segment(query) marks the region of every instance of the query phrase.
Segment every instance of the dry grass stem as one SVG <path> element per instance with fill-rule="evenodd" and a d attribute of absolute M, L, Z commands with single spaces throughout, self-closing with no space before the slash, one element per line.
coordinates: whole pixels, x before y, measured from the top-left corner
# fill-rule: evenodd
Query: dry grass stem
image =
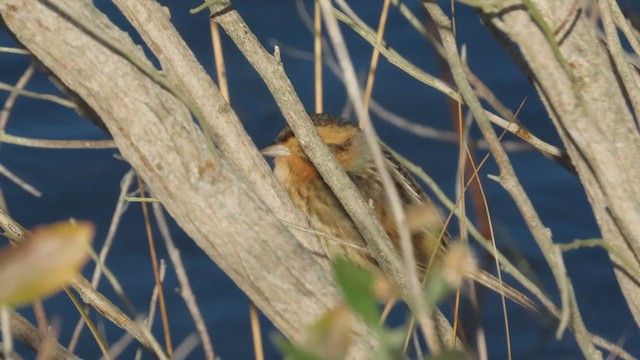
<path fill-rule="evenodd" d="M 472 161 L 471 164 L 473 167 L 473 175 L 478 177 L 479 190 L 482 198 L 488 220 L 489 232 L 490 237 L 489 239 L 493 247 L 493 259 L 494 259 L 500 287 L 499 291 L 501 298 L 505 331 L 507 350 L 508 359 L 512 359 L 512 354 L 510 330 L 506 301 L 504 293 L 504 287 L 499 259 L 497 253 L 498 253 L 491 216 L 483 185 L 478 176 L 479 169 Z"/>
<path fill-rule="evenodd" d="M 254 348 L 255 360 L 264 360 L 264 353 L 262 341 L 262 337 L 260 324 L 258 311 L 254 304 L 250 302 L 249 307 L 250 320 L 251 326 L 251 330 Z"/>
<path fill-rule="evenodd" d="M 314 45 L 314 53 L 313 57 L 314 61 L 314 75 L 315 97 L 315 109 L 316 113 L 323 113 L 323 87 L 322 68 L 323 64 L 322 57 L 322 21 L 320 5 L 318 1 L 314 1 L 314 21 L 313 25 Z"/>
<path fill-rule="evenodd" d="M 204 350 L 206 360 L 215 360 L 215 355 L 209 335 L 206 328 L 206 324 L 203 318 L 190 284 L 189 279 L 183 264 L 179 249 L 175 245 L 171 236 L 162 208 L 159 203 L 154 203 L 152 206 L 156 221 L 162 237 L 165 243 L 171 261 L 174 266 L 177 277 L 180 284 L 179 292 L 184 300 L 193 319 Z"/>
<path fill-rule="evenodd" d="M 217 24 L 213 20 L 209 20 L 212 40 L 212 45 L 214 53 L 214 58 L 216 73 L 218 81 L 218 85 L 221 94 L 224 99 L 228 101 L 230 99 L 225 65 L 223 53 L 220 36 Z"/>
<path fill-rule="evenodd" d="M 371 58 L 367 80 L 365 87 L 363 100 L 365 109 L 368 109 L 369 105 L 372 95 L 374 82 L 375 78 L 375 74 L 379 58 L 380 53 L 377 48 L 373 47 L 373 52 Z M 378 27 L 376 35 L 376 42 L 381 45 L 384 34 L 390 5 L 390 0 L 384 0 L 383 6 L 381 12 L 379 19 Z"/>
<path fill-rule="evenodd" d="M 105 263 L 121 219 L 124 212 L 126 203 L 124 199 L 132 182 L 134 173 L 133 170 L 129 170 L 122 179 L 120 185 L 120 193 L 116 202 L 116 206 L 110 223 L 108 231 L 99 254 L 99 259 L 100 263 Z M 71 352 L 73 352 L 77 344 L 77 342 L 84 326 L 84 322 L 80 318 L 75 327 L 70 341 L 68 347 Z M 96 266 L 91 279 L 91 284 L 93 288 L 97 289 L 99 284 L 102 273 L 102 266 Z M 84 310 L 88 312 L 90 310 L 86 309 Z"/>
<path fill-rule="evenodd" d="M 93 323 L 88 315 L 84 310 L 78 299 L 76 297 L 69 289 L 65 288 L 65 291 L 78 311 L 90 330 L 90 331 L 97 343 L 103 356 L 107 360 L 111 360 L 106 343 L 102 336 L 100 332 Z"/>
<path fill-rule="evenodd" d="M 150 299 L 148 312 L 147 316 L 145 320 L 145 325 L 148 330 L 151 331 L 153 327 L 153 325 L 156 315 L 158 296 L 158 287 L 154 285 Z M 166 273 L 166 264 L 164 260 L 160 258 L 160 278 L 163 283 Z M 134 360 L 140 360 L 142 357 L 142 352 L 143 348 L 139 347 L 135 355 Z"/>
<path fill-rule="evenodd" d="M 143 201 L 141 205 L 146 231 L 152 265 L 156 286 L 158 289 L 158 298 L 163 329 L 167 354 L 171 356 L 173 349 L 170 332 L 170 329 L 167 312 L 159 269 L 154 240 L 149 217 L 147 203 Z M 145 194 L 144 185 L 141 177 L 137 174 L 137 181 L 140 197 L 145 199 Z"/>

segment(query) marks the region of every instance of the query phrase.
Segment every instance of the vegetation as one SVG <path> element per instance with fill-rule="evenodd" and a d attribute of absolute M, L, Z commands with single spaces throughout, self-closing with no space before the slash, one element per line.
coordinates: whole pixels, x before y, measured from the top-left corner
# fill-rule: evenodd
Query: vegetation
<path fill-rule="evenodd" d="M 284 69 L 279 48 L 267 52 L 228 0 L 208 0 L 191 12 L 210 11 L 218 86 L 204 71 L 174 27 L 167 10 L 154 0 L 113 0 L 144 42 L 138 45 L 90 2 L 79 0 L 5 0 L 0 3 L 0 15 L 6 27 L 23 48 L 2 49 L 7 53 L 30 54 L 64 90 L 68 99 L 23 90 L 38 66 L 31 64 L 16 85 L 0 84 L 9 94 L 0 117 L 0 142 L 47 148 L 116 148 L 134 170 L 125 175 L 112 226 L 116 229 L 126 202 L 140 202 L 146 223 L 157 293 L 163 331 L 161 342 L 137 316 L 119 283 L 104 264 L 115 229 L 94 259 L 98 264 L 91 280 L 75 276 L 67 292 L 91 330 L 106 359 L 115 357 L 86 313 L 91 306 L 159 359 L 184 357 L 173 347 L 162 285 L 164 269 L 156 254 L 149 218 L 153 213 L 207 358 L 215 359 L 213 347 L 164 217 L 164 210 L 251 299 L 257 359 L 261 357 L 256 307 L 287 337 L 276 340 L 283 352 L 295 359 L 402 358 L 412 334 L 419 334 L 413 356 L 447 359 L 469 356 L 487 357 L 482 328 L 478 327 L 465 348 L 458 340 L 458 307 L 462 285 L 446 281 L 460 260 L 422 285 L 397 254 L 389 250 L 390 239 L 318 136 Z M 585 359 L 601 359 L 604 351 L 625 359 L 635 358 L 610 339 L 604 339 L 587 329 L 563 259 L 563 251 L 598 245 L 605 249 L 636 325 L 640 325 L 640 131 L 640 78 L 639 73 L 640 37 L 615 0 L 501 0 L 419 1 L 426 22 L 399 0 L 384 0 L 377 29 L 370 28 L 343 0 L 314 2 L 316 112 L 322 112 L 322 62 L 331 62 L 343 79 L 355 117 L 373 143 L 377 140 L 368 109 L 381 109 L 370 100 L 379 56 L 422 83 L 444 94 L 454 106 L 455 133 L 446 133 L 400 121 L 401 126 L 459 143 L 458 198 L 449 200 L 423 170 L 406 163 L 450 212 L 447 222 L 457 216 L 461 243 L 473 238 L 495 258 L 501 286 L 502 272 L 508 273 L 556 324 L 556 338 L 570 331 Z M 385 275 L 371 274 L 339 259 L 331 264 L 321 255 L 317 235 L 293 206 L 246 132 L 231 104 L 226 83 L 219 28 L 223 29 L 266 84 L 280 110 L 311 160 L 350 215 Z M 550 159 L 573 171 L 584 188 L 603 238 L 561 245 L 544 224 L 515 173 L 501 136 L 509 132 Z M 538 93 L 565 148 L 552 146 L 528 131 L 517 117 L 518 110 L 506 108 L 468 67 L 464 47 L 456 42 L 455 7 L 473 6 L 488 29 L 512 57 Z M 489 157 L 498 165 L 499 176 L 491 176 L 510 194 L 552 273 L 560 300 L 559 304 L 497 249 L 479 170 Z M 17 137 L 3 131 L 17 96 L 32 97 L 70 107 L 108 130 L 114 141 L 59 141 Z M 40 303 L 33 303 L 39 322 L 37 329 L 8 307 L 50 294 L 49 288 L 37 292 L 1 294 L 4 356 L 12 357 L 12 336 L 38 351 L 41 358 L 73 358 L 74 341 L 66 348 L 58 344 Z M 430 43 L 450 72 L 436 76 L 418 68 L 383 40 L 388 11 L 398 11 Z M 0 279 L 20 279 L 1 267 L 16 262 L 33 238 L 5 209 L 0 214 L 0 225 L 15 247 L 0 255 Z M 369 76 L 362 91 L 342 35 L 349 27 L 373 47 Z M 378 309 L 397 295 L 408 305 L 419 327 L 414 333 L 412 319 L 398 329 L 379 323 L 386 315 Z M 103 273 L 118 295 L 124 311 L 95 290 Z M 463 109 L 472 117 L 483 137 L 481 144 L 469 140 Z M 436 306 L 452 294 L 456 305 L 450 320 Z M 486 146 L 490 153 L 480 162 L 473 161 L 474 144 Z M 0 172 L 36 195 L 38 191 L 0 166 Z M 73 276 L 86 259 L 86 252 L 72 253 Z M 467 219 L 466 203 L 476 203 L 475 224 Z M 161 71 L 156 68 L 139 45 L 143 45 L 157 58 Z M 511 358 L 508 317 L 505 307 L 506 347 Z M 88 243 L 90 225 L 83 224 L 82 243 Z M 57 290 L 70 283 L 69 277 L 50 285 Z M 129 187 L 135 184 L 138 193 L 128 198 Z M 326 37 L 336 58 L 322 42 Z"/>

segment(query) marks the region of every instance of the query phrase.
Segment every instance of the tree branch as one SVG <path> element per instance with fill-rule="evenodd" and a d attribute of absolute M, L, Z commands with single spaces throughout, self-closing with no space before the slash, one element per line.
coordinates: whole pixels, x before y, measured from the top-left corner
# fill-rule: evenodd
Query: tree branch
<path fill-rule="evenodd" d="M 151 2 L 118 2 L 129 6 L 140 16 L 135 24 L 149 32 L 158 32 L 158 37 L 146 39 L 158 54 L 169 77 L 162 87 L 128 59 L 135 58 L 142 64 L 150 64 L 138 47 L 90 3 L 83 1 L 11 0 L 0 3 L 0 12 L 7 26 L 26 47 L 70 88 L 79 94 L 100 115 L 123 155 L 143 177 L 153 192 L 177 222 L 211 258 L 216 262 L 273 322 L 283 333 L 295 341 L 301 339 L 305 328 L 336 303 L 338 297 L 330 274 L 317 258 L 304 248 L 275 215 L 300 224 L 300 215 L 284 200 L 286 196 L 276 184 L 267 166 L 245 133 L 238 142 L 239 122 L 228 104 L 218 101 L 221 97 L 176 33 L 159 5 Z M 209 148 L 207 138 L 193 122 L 185 106 L 167 91 L 167 84 L 177 89 L 202 117 L 217 147 Z M 355 329 L 353 354 L 360 356 L 374 348 L 377 340 L 361 325 Z M 227 119 L 234 119 L 237 132 L 229 131 Z M 296 232 L 302 239 L 314 239 L 312 234 Z M 161 47 L 155 40 L 165 41 Z"/>
<path fill-rule="evenodd" d="M 556 60 L 551 42 L 560 40 L 549 39 L 523 7 L 512 6 L 508 8 L 500 7 L 484 14 L 488 24 L 504 32 L 519 50 L 536 79 L 535 85 L 549 114 L 563 141 L 587 194 L 604 240 L 621 253 L 632 253 L 636 266 L 640 267 L 640 163 L 637 156 L 640 152 L 640 134 L 627 105 L 606 49 L 600 42 L 592 25 L 582 14 L 579 7 L 574 21 L 558 45 L 561 54 L 568 62 L 567 69 Z M 530 2 L 553 29 L 562 22 L 572 2 L 562 1 L 534 0 Z M 640 324 L 640 286 L 616 266 L 615 272 L 636 323 Z M 615 265 L 617 259 L 611 258 Z"/>

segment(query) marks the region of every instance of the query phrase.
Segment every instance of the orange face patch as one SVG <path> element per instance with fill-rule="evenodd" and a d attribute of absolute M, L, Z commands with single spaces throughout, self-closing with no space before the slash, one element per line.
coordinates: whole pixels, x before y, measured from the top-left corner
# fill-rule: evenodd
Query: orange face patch
<path fill-rule="evenodd" d="M 317 129 L 319 134 L 324 141 L 329 145 L 334 144 L 344 144 L 350 141 L 354 136 L 358 130 L 355 128 L 339 128 L 340 131 L 333 127 L 321 127 Z"/>
<path fill-rule="evenodd" d="M 306 182 L 320 176 L 315 168 L 307 159 L 300 156 L 293 155 L 285 158 L 280 158 L 275 161 L 281 161 L 285 167 L 289 169 L 288 181 L 299 182 Z"/>

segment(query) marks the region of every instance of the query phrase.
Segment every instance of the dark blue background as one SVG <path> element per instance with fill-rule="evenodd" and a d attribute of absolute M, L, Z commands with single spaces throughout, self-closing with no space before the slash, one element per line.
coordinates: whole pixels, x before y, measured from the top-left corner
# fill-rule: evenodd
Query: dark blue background
<path fill-rule="evenodd" d="M 108 150 L 41 150 L 3 144 L 0 148 L 0 162 L 45 193 L 41 198 L 32 197 L 2 176 L 0 180 L 12 216 L 26 228 L 73 217 L 94 221 L 97 226 L 95 249 L 100 248 L 109 225 L 119 190 L 119 182 L 128 167 Z M 253 356 L 246 297 L 238 289 L 193 242 L 174 226 L 177 241 L 217 354 L 226 359 L 245 359 Z M 511 155 L 516 172 L 544 222 L 552 230 L 556 243 L 598 237 L 599 233 L 583 190 L 577 178 L 533 151 Z M 519 118 L 538 136 L 561 146 L 553 127 L 533 88 L 519 72 L 505 52 L 485 30 L 474 12 L 460 4 L 457 9 L 457 36 L 460 44 L 466 44 L 471 68 L 514 111 L 523 99 L 528 98 Z M 638 331 L 619 289 L 605 252 L 596 248 L 567 253 L 565 259 L 587 327 L 615 343 L 621 338 L 626 339 L 625 349 L 640 356 Z M 229 39 L 224 37 L 223 44 L 233 107 L 259 147 L 270 142 L 285 124 L 272 98 L 263 83 Z M 379 64 L 373 96 L 381 105 L 413 121 L 448 130 L 452 127 L 445 96 L 413 79 L 383 59 Z M 107 263 L 121 282 L 137 309 L 146 310 L 153 286 L 153 278 L 139 204 L 132 204 L 124 216 Z M 6 131 L 16 135 L 57 139 L 107 139 L 104 133 L 69 110 L 47 102 L 19 98 Z M 515 244 L 530 263 L 544 289 L 559 303 L 556 288 L 547 267 L 511 199 L 499 185 L 487 179 L 486 175 L 499 173 L 494 163 L 489 161 L 482 170 L 482 178 L 500 244 Z M 271 50 L 275 42 L 312 53 L 312 37 L 298 15 L 294 1 L 234 1 L 237 9 L 265 47 Z M 421 166 L 452 196 L 457 159 L 457 147 L 449 143 L 422 139 L 374 118 L 375 124 L 384 141 Z M 510 304 L 511 339 L 515 358 L 581 358 L 570 332 L 560 341 L 554 340 L 555 322 L 526 313 Z M 171 10 L 173 22 L 209 73 L 214 73 L 207 13 L 191 15 L 187 11 L 200 3 L 180 1 L 163 1 Z M 398 52 L 431 74 L 440 75 L 440 70 L 432 49 L 392 6 L 385 38 Z M 486 293 L 483 320 L 491 358 L 506 358 L 505 334 L 498 296 Z M 179 295 L 173 291 L 178 285 L 170 266 L 165 285 L 174 345 L 196 330 Z M 313 63 L 288 55 L 283 46 L 283 60 L 286 71 L 307 109 L 313 111 Z M 78 315 L 66 296 L 58 295 L 44 301 L 49 316 L 61 320 L 60 342 L 67 345 Z M 339 80 L 325 67 L 325 111 L 340 114 L 347 95 Z M 343 28 L 356 69 L 363 74 L 367 71 L 372 49 L 348 28 Z M 2 54 L 0 81 L 13 84 L 29 64 L 29 58 L 20 55 Z M 372 26 L 376 26 L 382 0 L 354 4 L 357 13 Z M 97 6 L 141 44 L 139 38 L 111 3 L 97 0 Z M 86 328 L 76 354 L 84 358 L 97 358 L 101 353 Z M 41 73 L 26 86 L 29 90 L 51 93 L 59 93 Z M 263 318 L 267 358 L 279 358 L 269 339 L 276 330 Z M 107 337 L 111 343 L 121 336 L 121 331 L 106 323 Z M 15 46 L 8 34 L 0 32 L 0 46 Z M 112 299 L 116 297 L 104 280 L 100 289 Z M 417 16 L 424 16 L 417 2 L 407 2 Z M 391 321 L 395 324 L 402 323 L 403 315 L 398 312 Z M 153 332 L 161 339 L 160 322 L 158 318 Z M 132 358 L 133 345 L 122 358 Z M 199 348 L 191 357 L 200 358 L 203 354 Z M 163 246 L 159 245 L 160 256 L 167 259 Z M 21 312 L 32 319 L 31 310 L 27 308 Z M 304 1 L 307 9 L 311 9 L 311 1 Z M 622 5 L 631 6 L 631 1 L 621 1 Z M 88 266 L 85 273 L 90 274 L 93 266 Z"/>

